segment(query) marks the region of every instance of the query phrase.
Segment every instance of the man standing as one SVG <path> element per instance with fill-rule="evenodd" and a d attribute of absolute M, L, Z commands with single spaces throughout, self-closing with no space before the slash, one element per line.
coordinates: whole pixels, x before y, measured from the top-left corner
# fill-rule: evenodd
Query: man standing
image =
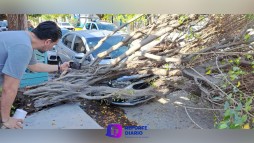
<path fill-rule="evenodd" d="M 62 35 L 61 30 L 55 22 L 50 21 L 46 21 L 39 24 L 32 32 L 26 31 L 9 31 L 0 33 L 0 87 L 2 87 L 1 106 L 0 105 L 1 115 L 1 122 L 6 128 L 17 129 L 22 128 L 20 122 L 24 121 L 10 117 L 10 111 L 18 90 L 20 81 L 24 72 L 25 72 L 26 68 L 34 72 L 46 72 L 63 71 L 69 69 L 69 64 L 70 63 L 66 62 L 59 66 L 57 65 L 50 65 L 41 63 L 37 63 L 34 55 L 32 50 L 37 50 L 43 53 L 51 49 L 58 41 Z"/>

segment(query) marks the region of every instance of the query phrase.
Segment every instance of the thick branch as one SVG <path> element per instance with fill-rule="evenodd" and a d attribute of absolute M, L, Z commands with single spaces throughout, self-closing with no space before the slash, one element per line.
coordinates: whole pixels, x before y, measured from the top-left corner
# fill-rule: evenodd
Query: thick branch
<path fill-rule="evenodd" d="M 89 55 L 95 50 L 101 46 L 103 42 L 107 40 L 109 37 L 113 35 L 118 31 L 129 24 L 130 23 L 136 20 L 145 14 L 140 14 L 136 16 L 130 20 L 125 24 L 120 27 L 113 32 L 102 39 L 101 39 L 95 47 L 86 53 L 84 57 L 80 60 L 80 64 L 81 62 L 82 64 L 87 57 Z"/>

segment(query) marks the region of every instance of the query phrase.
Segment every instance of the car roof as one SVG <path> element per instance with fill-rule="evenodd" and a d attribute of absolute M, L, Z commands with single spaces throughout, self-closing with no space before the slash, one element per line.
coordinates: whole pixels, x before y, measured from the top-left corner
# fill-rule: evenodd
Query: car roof
<path fill-rule="evenodd" d="M 78 31 L 73 31 L 68 33 L 68 34 L 73 33 L 74 33 L 86 38 L 99 37 L 104 37 L 112 33 L 112 31 L 104 30 L 82 30 Z M 121 34 L 117 32 L 118 33 L 116 33 L 112 36 L 121 36 Z"/>
<path fill-rule="evenodd" d="M 116 24 L 108 22 L 102 21 L 91 21 L 90 22 L 86 22 L 86 23 L 90 23 L 103 24 L 114 25 Z"/>
<path fill-rule="evenodd" d="M 1 21 L 0 22 L 1 23 L 7 24 L 9 23 L 5 20 Z"/>
<path fill-rule="evenodd" d="M 113 25 L 115 24 L 107 22 L 101 21 L 103 22 L 98 22 L 96 23 L 105 24 L 109 24 L 109 25 L 113 24 Z"/>

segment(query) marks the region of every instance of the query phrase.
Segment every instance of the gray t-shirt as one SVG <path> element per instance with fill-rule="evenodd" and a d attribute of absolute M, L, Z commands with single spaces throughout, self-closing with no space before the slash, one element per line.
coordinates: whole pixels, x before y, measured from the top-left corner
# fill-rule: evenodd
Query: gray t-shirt
<path fill-rule="evenodd" d="M 26 69 L 28 65 L 31 65 L 36 64 L 36 61 L 31 44 L 31 40 L 30 37 L 27 32 L 23 31 L 7 31 L 5 32 L 0 32 L 0 86 L 3 82 L 3 75 L 5 74 L 20 80 Z"/>

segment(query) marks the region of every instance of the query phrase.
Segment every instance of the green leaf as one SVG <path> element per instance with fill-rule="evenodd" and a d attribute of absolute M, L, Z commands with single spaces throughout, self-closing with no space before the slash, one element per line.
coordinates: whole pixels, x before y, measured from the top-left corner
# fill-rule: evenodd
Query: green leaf
<path fill-rule="evenodd" d="M 227 97 L 227 99 L 231 99 L 233 95 L 231 92 Z"/>
<path fill-rule="evenodd" d="M 238 58 L 234 60 L 235 64 L 239 65 L 240 63 L 240 61 L 241 57 L 238 57 Z"/>
<path fill-rule="evenodd" d="M 224 129 L 228 128 L 228 125 L 225 123 L 219 125 L 219 129 Z"/>
<path fill-rule="evenodd" d="M 250 36 L 249 34 L 245 34 L 244 39 L 247 43 L 248 40 L 249 42 Z"/>
<path fill-rule="evenodd" d="M 237 83 L 237 87 L 240 87 L 241 83 L 239 80 Z"/>
<path fill-rule="evenodd" d="M 246 73 L 244 71 L 240 70 L 236 72 L 238 73 L 236 74 L 240 75 L 244 75 Z"/>
<path fill-rule="evenodd" d="M 252 98 L 248 98 L 247 102 L 245 104 L 245 111 L 247 112 L 251 110 L 251 106 L 250 105 L 252 102 Z"/>
<path fill-rule="evenodd" d="M 234 118 L 235 122 L 233 123 L 240 124 L 241 124 L 242 121 L 240 117 L 236 114 L 235 113 Z"/>
<path fill-rule="evenodd" d="M 247 102 L 246 103 L 247 107 L 248 106 L 252 103 L 252 99 L 254 98 L 248 98 Z"/>
<path fill-rule="evenodd" d="M 229 109 L 227 109 L 224 114 L 224 120 L 227 120 L 228 116 L 229 118 L 231 114 Z"/>
<path fill-rule="evenodd" d="M 230 127 L 230 129 L 240 129 L 241 128 L 240 124 L 231 124 Z"/>
<path fill-rule="evenodd" d="M 233 71 L 237 71 L 241 69 L 240 68 L 235 66 L 233 67 Z"/>
<path fill-rule="evenodd" d="M 230 110 L 230 114 L 231 116 L 234 115 L 234 116 L 238 114 L 237 113 L 235 110 Z"/>
<path fill-rule="evenodd" d="M 224 105 L 224 110 L 229 109 L 229 102 L 227 100 Z"/>
<path fill-rule="evenodd" d="M 230 75 L 235 73 L 235 72 L 231 70 L 230 69 L 228 73 L 230 74 Z"/>
<path fill-rule="evenodd" d="M 234 74 L 232 75 L 230 75 L 230 79 L 233 81 L 233 80 L 238 79 L 238 76 Z"/>
<path fill-rule="evenodd" d="M 226 61 L 224 60 L 222 61 L 221 62 L 222 65 L 226 64 Z"/>
<path fill-rule="evenodd" d="M 247 112 L 251 110 L 251 106 L 247 106 L 246 109 Z"/>
<path fill-rule="evenodd" d="M 247 115 L 245 115 L 247 114 L 243 115 L 241 119 L 243 123 L 247 121 Z"/>
<path fill-rule="evenodd" d="M 217 97 L 213 98 L 213 101 L 219 101 L 224 100 L 220 97 Z"/>
<path fill-rule="evenodd" d="M 236 110 L 240 111 L 241 109 L 242 111 L 243 105 L 242 107 L 242 103 L 239 103 L 237 107 L 236 106 Z"/>
<path fill-rule="evenodd" d="M 233 92 L 236 93 L 240 90 L 236 87 L 233 87 Z"/>
<path fill-rule="evenodd" d="M 246 56 L 247 59 L 252 59 L 254 57 L 252 55 L 248 54 Z"/>
<path fill-rule="evenodd" d="M 222 88 L 226 88 L 227 86 L 227 84 L 223 84 L 222 87 Z"/>
<path fill-rule="evenodd" d="M 206 73 L 206 75 L 210 75 L 212 70 L 210 68 Z"/>

